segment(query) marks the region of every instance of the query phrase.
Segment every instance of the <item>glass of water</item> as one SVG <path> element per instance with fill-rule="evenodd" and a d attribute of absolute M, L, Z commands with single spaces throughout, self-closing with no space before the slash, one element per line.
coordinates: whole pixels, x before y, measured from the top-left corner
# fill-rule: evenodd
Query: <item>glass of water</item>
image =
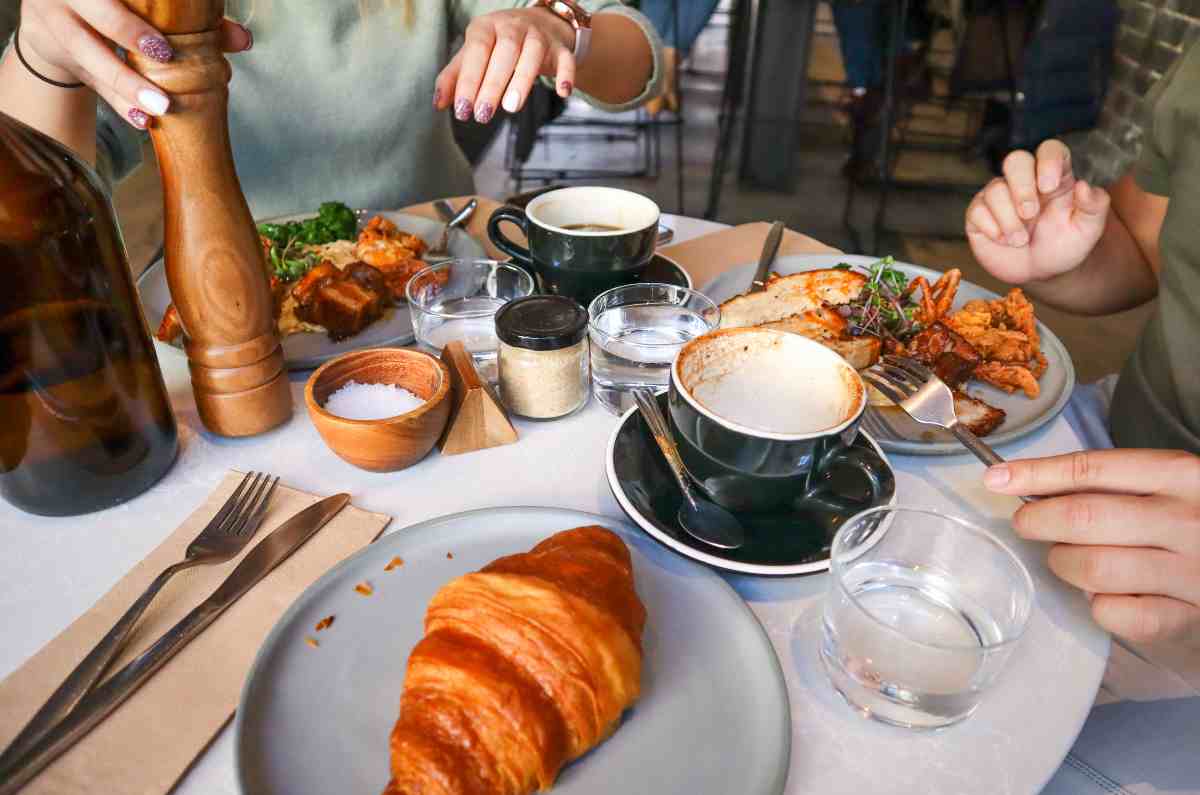
<path fill-rule="evenodd" d="M 820 656 L 835 689 L 862 714 L 889 724 L 912 728 L 935 728 L 959 722 L 971 714 L 1000 675 L 1029 620 L 1035 598 L 1034 585 L 1026 568 L 1011 550 L 990 533 L 966 521 L 929 510 L 883 506 L 854 515 L 837 533 L 831 545 L 829 588 L 824 607 Z"/>
<path fill-rule="evenodd" d="M 716 329 L 720 322 L 720 310 L 712 300 L 698 291 L 674 285 L 658 283 L 637 283 L 613 288 L 597 296 L 589 305 L 589 329 L 591 365 L 594 395 L 610 411 L 619 415 L 633 406 L 632 390 L 637 388 L 661 389 L 667 387 L 671 365 L 680 349 L 691 339 Z"/>
<path fill-rule="evenodd" d="M 496 312 L 509 301 L 532 294 L 534 287 L 533 279 L 527 271 L 514 265 L 483 259 L 450 259 L 422 269 L 409 280 L 406 289 L 417 344 L 438 354 L 448 342 L 459 340 L 470 353 L 481 377 L 493 382 L 497 379 L 496 358 L 498 347 L 494 319 Z"/>

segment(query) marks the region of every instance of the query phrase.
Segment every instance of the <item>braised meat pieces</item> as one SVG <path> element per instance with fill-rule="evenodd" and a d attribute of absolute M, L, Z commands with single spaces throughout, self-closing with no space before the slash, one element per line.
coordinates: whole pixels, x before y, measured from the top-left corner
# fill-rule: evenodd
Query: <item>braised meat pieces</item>
<path fill-rule="evenodd" d="M 328 262 L 323 262 L 312 269 L 294 285 L 291 293 L 296 302 L 295 313 L 300 320 L 325 327 L 331 339 L 335 341 L 354 335 L 381 316 L 386 305 L 390 304 L 390 294 L 384 282 L 383 275 L 369 265 L 359 262 L 340 269 Z"/>

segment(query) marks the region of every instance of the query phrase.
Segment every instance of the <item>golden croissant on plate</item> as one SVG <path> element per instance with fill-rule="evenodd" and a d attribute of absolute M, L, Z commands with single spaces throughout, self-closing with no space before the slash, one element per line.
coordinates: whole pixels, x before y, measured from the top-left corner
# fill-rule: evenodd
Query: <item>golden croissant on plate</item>
<path fill-rule="evenodd" d="M 635 592 L 630 553 L 617 535 L 597 525 L 561 531 L 524 553 L 507 556 L 445 585 L 432 598 L 425 617 L 425 635 L 410 654 L 397 722 L 391 736 L 391 780 L 384 795 L 520 795 L 551 788 L 562 766 L 591 749 L 614 731 L 624 710 L 639 697 L 645 610 Z"/>

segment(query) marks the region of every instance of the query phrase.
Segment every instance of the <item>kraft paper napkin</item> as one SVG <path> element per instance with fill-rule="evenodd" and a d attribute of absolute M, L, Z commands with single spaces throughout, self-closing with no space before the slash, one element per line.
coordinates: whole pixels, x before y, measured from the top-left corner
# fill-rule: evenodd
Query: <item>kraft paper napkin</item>
<path fill-rule="evenodd" d="M 22 790 L 23 795 L 66 795 L 108 793 L 127 795 L 161 795 L 170 789 L 234 713 L 245 677 L 268 631 L 300 593 L 332 566 L 377 538 L 391 519 L 347 505 L 310 539 L 179 652 L 105 721 L 49 766 Z M 61 682 L 161 570 L 184 557 L 184 550 L 240 483 L 243 473 L 229 472 L 201 507 L 71 626 L 0 683 L 0 748 L 9 742 Z M 241 559 L 203 566 L 175 575 L 144 615 L 127 649 L 110 670 L 115 672 L 211 594 Z M 280 484 L 275 491 L 264 522 L 241 556 L 284 521 L 321 498 Z"/>

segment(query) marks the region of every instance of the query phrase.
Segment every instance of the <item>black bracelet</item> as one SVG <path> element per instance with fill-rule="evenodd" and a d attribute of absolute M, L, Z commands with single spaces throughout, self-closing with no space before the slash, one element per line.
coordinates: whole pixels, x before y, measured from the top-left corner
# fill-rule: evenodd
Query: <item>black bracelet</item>
<path fill-rule="evenodd" d="M 14 31 L 13 38 L 13 45 L 17 56 L 20 62 L 28 72 L 40 80 L 46 83 L 60 88 L 71 89 L 82 88 L 85 84 L 81 82 L 68 83 L 54 80 L 41 74 L 31 66 L 22 53 L 19 42 L 19 36 L 20 32 L 19 27 Z"/>

